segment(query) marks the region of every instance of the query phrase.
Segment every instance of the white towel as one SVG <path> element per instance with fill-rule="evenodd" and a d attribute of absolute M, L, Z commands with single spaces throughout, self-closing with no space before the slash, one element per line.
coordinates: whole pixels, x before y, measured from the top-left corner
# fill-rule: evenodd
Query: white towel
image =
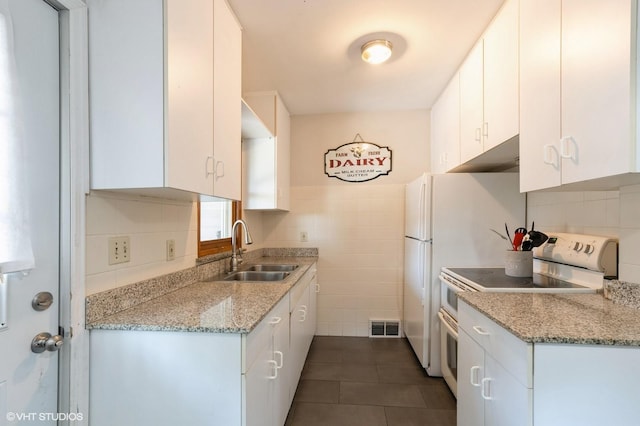
<path fill-rule="evenodd" d="M 13 29 L 8 0 L 0 0 L 0 274 L 30 270 L 34 267 L 34 259 L 30 236 L 26 190 L 28 184 L 25 170 L 28 166 L 24 157 L 23 146 L 24 142 L 21 137 L 21 127 L 19 98 L 13 39 Z"/>

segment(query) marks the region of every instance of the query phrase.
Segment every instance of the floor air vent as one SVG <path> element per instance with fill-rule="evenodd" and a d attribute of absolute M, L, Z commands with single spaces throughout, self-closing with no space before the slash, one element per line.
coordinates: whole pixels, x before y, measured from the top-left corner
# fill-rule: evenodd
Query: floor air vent
<path fill-rule="evenodd" d="M 401 322 L 398 320 L 370 320 L 370 324 L 369 331 L 370 329 L 369 337 L 378 338 L 397 338 L 401 337 Z"/>

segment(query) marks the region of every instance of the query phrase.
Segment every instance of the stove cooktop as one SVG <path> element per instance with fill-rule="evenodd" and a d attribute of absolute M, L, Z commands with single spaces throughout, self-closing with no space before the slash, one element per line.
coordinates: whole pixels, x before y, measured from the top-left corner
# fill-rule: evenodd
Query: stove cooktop
<path fill-rule="evenodd" d="M 514 277 L 506 275 L 504 268 L 445 268 L 450 273 L 473 287 L 480 287 L 493 290 L 498 289 L 504 289 L 505 291 L 523 289 L 556 289 L 593 290 L 588 287 L 576 284 L 550 277 L 534 273 L 532 277 Z"/>

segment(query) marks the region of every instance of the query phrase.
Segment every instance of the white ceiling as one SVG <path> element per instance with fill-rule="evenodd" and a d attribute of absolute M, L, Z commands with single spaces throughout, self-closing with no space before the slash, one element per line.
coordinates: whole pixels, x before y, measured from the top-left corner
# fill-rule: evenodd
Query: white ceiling
<path fill-rule="evenodd" d="M 429 109 L 504 0 L 228 0 L 243 27 L 243 92 L 278 90 L 292 115 L 360 111 L 422 109 Z M 384 64 L 372 66 L 360 60 L 360 45 L 377 36 L 384 36 L 394 44 L 394 52 L 391 60 Z"/>

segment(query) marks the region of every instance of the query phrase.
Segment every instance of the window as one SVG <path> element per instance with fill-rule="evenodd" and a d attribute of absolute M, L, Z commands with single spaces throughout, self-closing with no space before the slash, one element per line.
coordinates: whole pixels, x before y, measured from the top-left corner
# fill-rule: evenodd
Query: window
<path fill-rule="evenodd" d="M 210 201 L 202 201 L 198 203 L 198 257 L 202 257 L 227 251 L 231 251 L 231 233 L 232 225 L 240 216 L 241 203 L 234 201 L 221 199 Z"/>

